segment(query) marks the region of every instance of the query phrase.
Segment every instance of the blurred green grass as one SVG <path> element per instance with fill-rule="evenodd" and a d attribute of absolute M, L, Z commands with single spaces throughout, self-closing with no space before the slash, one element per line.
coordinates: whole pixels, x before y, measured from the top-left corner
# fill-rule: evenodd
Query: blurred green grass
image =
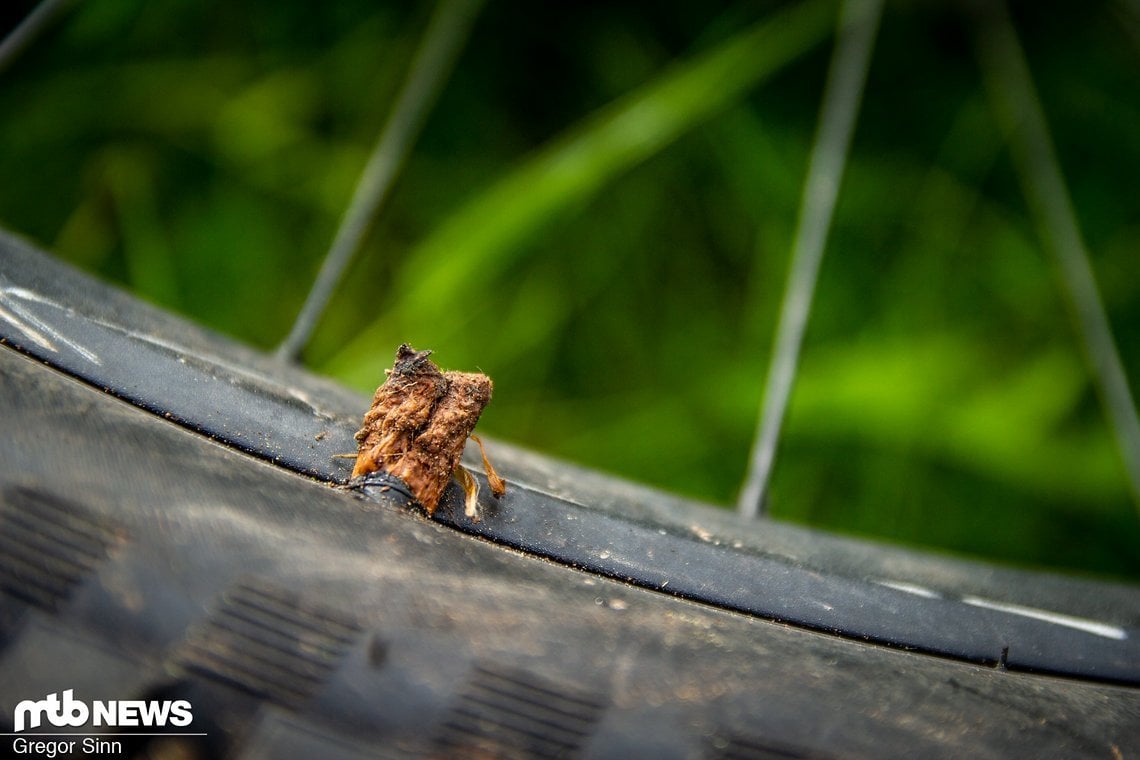
<path fill-rule="evenodd" d="M 833 8 L 827 3 L 664 3 L 647 10 L 615 5 L 489 3 L 389 201 L 306 354 L 306 362 L 367 392 L 377 383 L 400 341 L 435 349 L 441 365 L 491 373 L 497 391 L 480 427 L 501 438 L 715 503 L 731 504 L 746 467 L 829 50 Z M 1055 278 L 1041 250 L 981 86 L 967 24 L 952 4 L 898 2 L 888 5 L 827 253 L 773 485 L 772 510 L 777 518 L 1016 563 L 1140 579 L 1140 523 Z M 138 2 L 82 3 L 0 78 L 0 224 L 37 240 L 64 258 L 222 332 L 269 349 L 284 336 L 318 267 L 430 12 L 430 5 Z M 1140 195 L 1134 191 L 1140 162 L 1140 22 L 1124 5 L 1044 4 L 1014 9 L 1135 395 L 1140 373 Z M 0 20 L 10 27 L 22 13 L 18 2 Z"/>

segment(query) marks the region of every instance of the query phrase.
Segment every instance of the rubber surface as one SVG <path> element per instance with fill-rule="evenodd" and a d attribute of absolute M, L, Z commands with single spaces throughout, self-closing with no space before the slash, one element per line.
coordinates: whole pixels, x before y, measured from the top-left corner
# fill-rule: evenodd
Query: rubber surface
<path fill-rule="evenodd" d="M 333 487 L 348 465 L 331 454 L 354 449 L 350 439 L 367 400 L 163 315 L 53 262 L 11 239 L 0 240 L 0 335 L 36 360 L 0 349 L 0 720 L 10 720 L 15 702 L 70 688 L 92 700 L 183 694 L 193 703 L 199 752 L 240 757 L 294 755 L 303 746 L 327 757 L 451 753 L 480 747 L 497 756 L 770 756 L 1041 753 L 1104 756 L 1133 747 L 1140 732 L 1136 589 L 948 561 L 770 524 L 741 524 L 728 515 L 498 445 L 492 452 L 511 487 L 499 505 L 485 498 L 483 523 L 467 523 L 455 488 L 448 492 L 438 521 L 429 521 L 392 490 L 364 494 Z M 1064 679 L 1014 671 L 1065 673 Z"/>

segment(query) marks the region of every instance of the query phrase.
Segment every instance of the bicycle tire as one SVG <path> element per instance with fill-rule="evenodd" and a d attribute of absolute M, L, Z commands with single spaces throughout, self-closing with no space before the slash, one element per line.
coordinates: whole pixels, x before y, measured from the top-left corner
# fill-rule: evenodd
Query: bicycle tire
<path fill-rule="evenodd" d="M 0 234 L 0 526 L 0 730 L 15 742 L 15 705 L 69 689 L 86 700 L 183 699 L 193 706 L 193 737 L 114 733 L 124 755 L 181 750 L 201 757 L 486 755 L 500 757 L 779 757 L 927 755 L 1127 756 L 1140 738 L 1140 594 L 1132 587 L 964 562 L 773 523 L 749 523 L 723 512 L 493 442 L 490 447 L 510 490 L 476 525 L 465 517 L 458 488 L 448 489 L 434 520 L 414 510 L 397 488 L 344 489 L 352 438 L 367 399 L 188 323 L 66 267 L 14 237 Z"/>

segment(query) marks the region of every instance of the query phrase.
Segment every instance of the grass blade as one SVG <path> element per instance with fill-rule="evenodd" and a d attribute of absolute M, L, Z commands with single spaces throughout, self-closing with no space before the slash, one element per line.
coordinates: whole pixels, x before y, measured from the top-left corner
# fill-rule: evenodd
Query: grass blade
<path fill-rule="evenodd" d="M 336 374 L 360 378 L 379 376 L 384 364 L 374 350 L 383 325 L 406 314 L 432 314 L 437 320 L 450 306 L 505 273 L 524 252 L 523 244 L 562 212 L 580 206 L 621 173 L 656 154 L 687 131 L 740 99 L 747 91 L 826 38 L 834 27 L 835 5 L 831 0 L 810 0 L 757 23 L 710 50 L 679 63 L 655 79 L 595 113 L 461 206 L 408 254 L 387 299 L 385 312 L 361 330 L 325 367 Z"/>

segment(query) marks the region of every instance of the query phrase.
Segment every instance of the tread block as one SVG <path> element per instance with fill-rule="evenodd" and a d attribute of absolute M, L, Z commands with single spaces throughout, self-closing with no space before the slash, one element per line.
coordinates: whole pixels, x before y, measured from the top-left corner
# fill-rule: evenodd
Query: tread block
<path fill-rule="evenodd" d="M 524 672 L 480 665 L 476 666 L 467 684 L 445 719 L 438 743 L 448 750 L 485 756 L 559 758 L 577 756 L 605 710 L 605 703 L 594 696 L 567 689 Z"/>
<path fill-rule="evenodd" d="M 190 633 L 174 655 L 174 663 L 186 670 L 267 700 L 293 707 L 306 700 L 324 684 L 363 629 L 347 615 L 310 604 L 297 595 L 259 582 L 241 582 L 227 591 L 214 614 Z"/>
<path fill-rule="evenodd" d="M 57 612 L 74 590 L 127 537 L 124 530 L 79 504 L 50 493 L 23 486 L 9 486 L 0 493 L 0 589 L 8 595 L 50 612 Z"/>
<path fill-rule="evenodd" d="M 721 760 L 785 760 L 789 759 L 804 760 L 824 760 L 827 756 L 814 751 L 789 745 L 770 742 L 755 736 L 748 736 L 737 734 L 728 738 L 727 742 L 714 753 L 715 757 Z"/>

